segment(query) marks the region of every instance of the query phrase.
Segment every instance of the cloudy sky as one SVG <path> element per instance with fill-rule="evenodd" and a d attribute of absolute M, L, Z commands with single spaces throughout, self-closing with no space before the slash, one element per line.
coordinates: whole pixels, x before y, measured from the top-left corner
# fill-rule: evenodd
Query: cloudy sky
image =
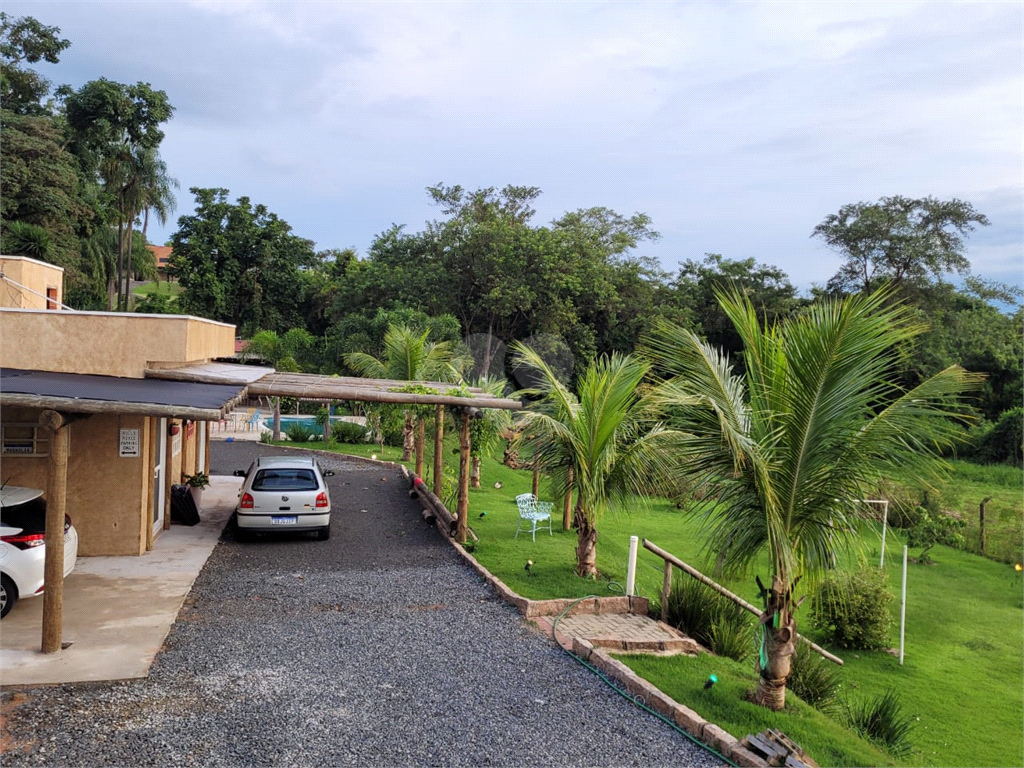
<path fill-rule="evenodd" d="M 37 65 L 53 82 L 77 87 L 100 76 L 128 84 L 141 80 L 166 91 L 176 110 L 161 151 L 181 187 L 175 219 L 149 237 L 162 243 L 175 228 L 176 217 L 195 209 L 189 187 L 220 187 L 266 205 L 321 249 L 352 247 L 364 255 L 374 236 L 396 222 L 415 232 L 441 212 L 428 203 L 425 187 L 440 182 L 472 188 L 516 184 L 540 187 L 536 222 L 545 223 L 569 210 L 603 205 L 624 214 L 647 213 L 663 238 L 642 248 L 669 270 L 709 252 L 779 265 L 801 289 L 826 282 L 840 260 L 809 234 L 817 223 L 844 204 L 896 194 L 966 199 L 993 222 L 969 238 L 969 255 L 977 274 L 1023 286 L 1024 5 L 1018 2 L 672 3 L 667 2 L 351 3 L 228 1 L 129 2 L 5 0 L 4 11 L 59 27 L 72 44 L 58 65 Z"/>

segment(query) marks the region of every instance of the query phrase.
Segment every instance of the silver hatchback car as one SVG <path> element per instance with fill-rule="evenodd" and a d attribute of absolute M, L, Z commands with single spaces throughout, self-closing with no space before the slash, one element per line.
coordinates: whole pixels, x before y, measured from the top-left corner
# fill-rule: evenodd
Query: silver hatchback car
<path fill-rule="evenodd" d="M 245 478 L 239 493 L 235 511 L 237 537 L 242 540 L 257 532 L 301 531 L 315 532 L 319 540 L 329 540 L 331 504 L 329 491 L 324 478 L 335 474 L 330 470 L 322 471 L 315 459 L 310 457 L 258 457 L 247 470 L 238 470 L 233 474 Z"/>

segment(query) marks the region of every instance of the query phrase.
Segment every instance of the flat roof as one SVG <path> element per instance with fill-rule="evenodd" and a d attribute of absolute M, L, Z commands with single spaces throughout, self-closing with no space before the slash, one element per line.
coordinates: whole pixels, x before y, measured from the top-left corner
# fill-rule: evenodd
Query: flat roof
<path fill-rule="evenodd" d="M 237 384 L 216 384 L 149 379 L 139 379 L 86 374 L 63 373 L 7 368 L 0 368 L 0 404 L 44 408 L 75 413 L 129 413 L 142 415 L 178 417 L 200 420 L 217 420 L 237 403 L 245 393 L 245 387 Z"/>

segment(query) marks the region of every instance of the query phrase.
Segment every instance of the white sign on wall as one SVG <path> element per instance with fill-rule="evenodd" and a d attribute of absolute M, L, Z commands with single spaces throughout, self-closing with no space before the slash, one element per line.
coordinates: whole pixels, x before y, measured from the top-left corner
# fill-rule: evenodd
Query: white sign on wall
<path fill-rule="evenodd" d="M 119 452 L 119 457 L 140 457 L 140 429 L 120 429 Z"/>

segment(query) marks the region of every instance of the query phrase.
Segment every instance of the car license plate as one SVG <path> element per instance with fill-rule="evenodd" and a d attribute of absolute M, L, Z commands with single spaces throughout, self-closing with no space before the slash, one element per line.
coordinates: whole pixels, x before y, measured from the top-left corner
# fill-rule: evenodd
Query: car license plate
<path fill-rule="evenodd" d="M 297 523 L 297 516 L 272 516 L 272 524 L 277 525 L 291 525 Z"/>

